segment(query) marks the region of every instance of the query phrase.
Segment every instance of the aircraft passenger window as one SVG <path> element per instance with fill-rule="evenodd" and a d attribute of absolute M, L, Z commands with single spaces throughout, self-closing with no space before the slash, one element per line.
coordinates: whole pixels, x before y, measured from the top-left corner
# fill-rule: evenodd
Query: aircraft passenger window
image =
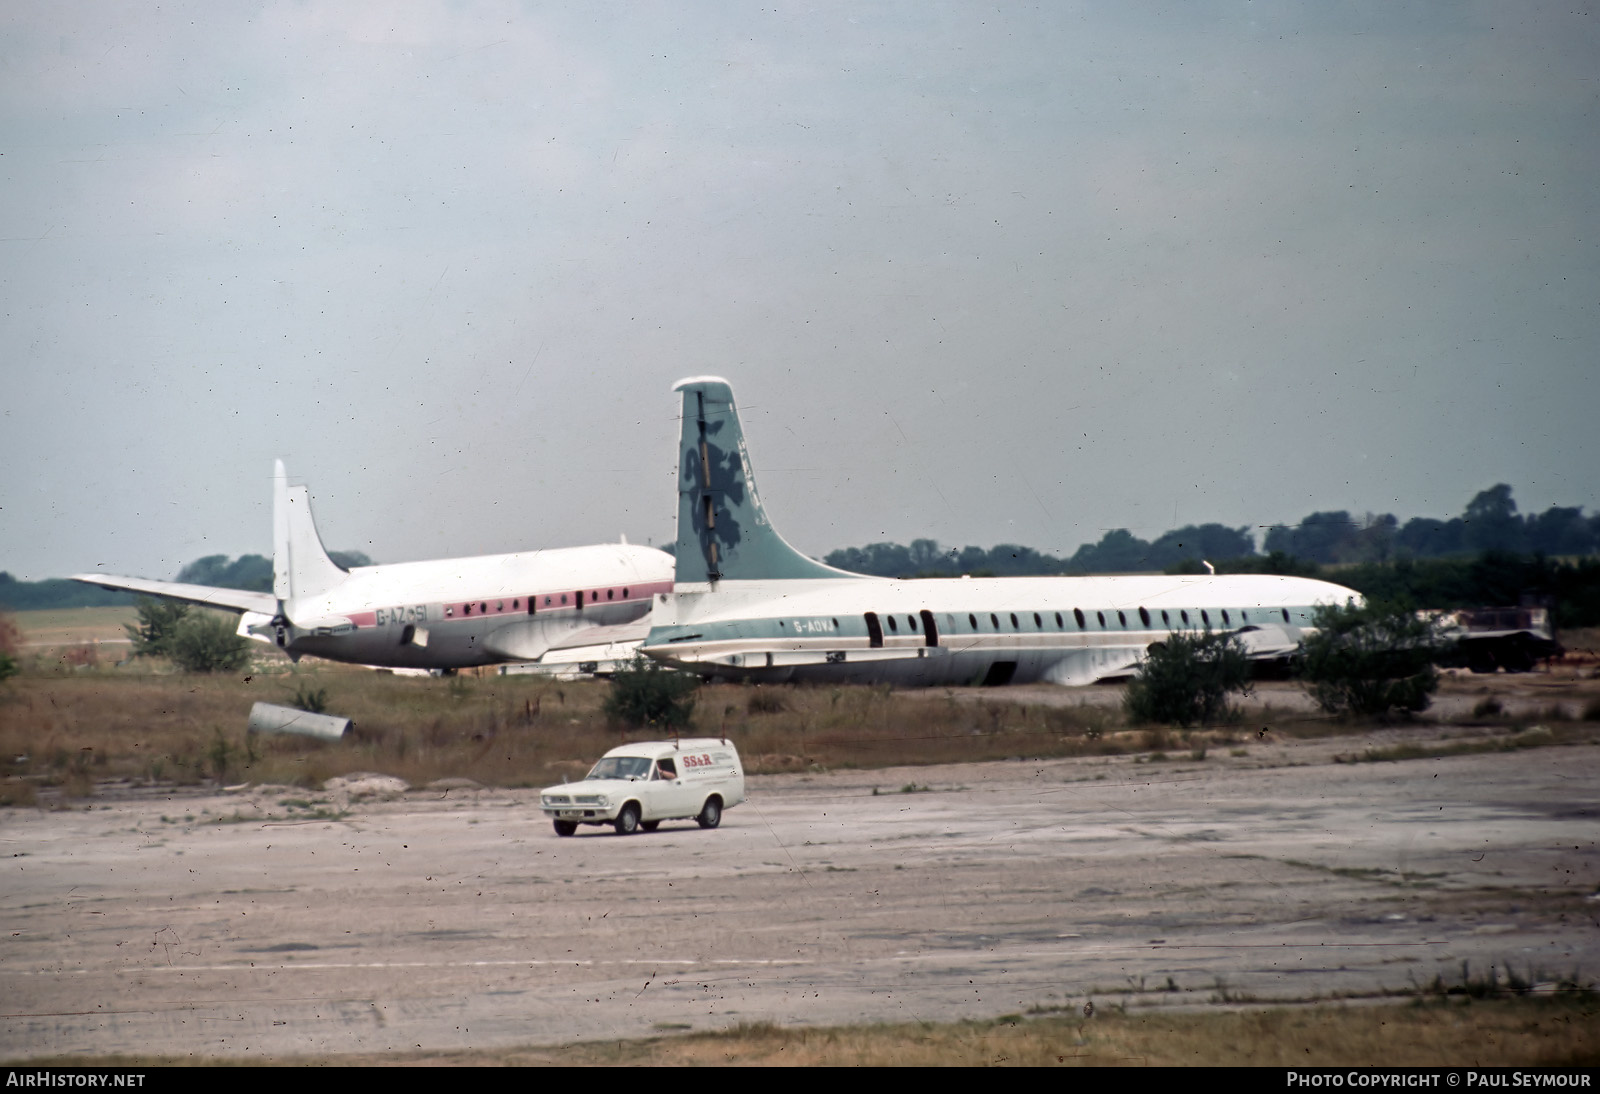
<path fill-rule="evenodd" d="M 1103 612 L 1097 612 L 1097 617 L 1102 630 L 1106 624 L 1105 617 Z"/>
<path fill-rule="evenodd" d="M 447 617 L 453 617 L 453 607 L 446 606 L 445 613 Z"/>
<path fill-rule="evenodd" d="M 520 604 L 519 605 L 520 598 L 514 598 L 513 605 L 513 609 L 515 610 L 519 608 Z"/>
<path fill-rule="evenodd" d="M 1142 624 L 1147 627 L 1150 626 L 1151 620 L 1150 614 L 1145 608 L 1141 606 L 1138 611 Z"/>
<path fill-rule="evenodd" d="M 1248 623 L 1248 613 L 1246 609 L 1241 612 L 1241 618 L 1243 622 Z"/>
<path fill-rule="evenodd" d="M 837 630 L 839 629 L 839 623 L 837 618 L 832 618 L 832 624 L 834 629 Z"/>
<path fill-rule="evenodd" d="M 1042 629 L 1042 620 L 1039 613 L 1033 613 L 1033 618 L 1037 629 Z"/>
<path fill-rule="evenodd" d="M 891 615 L 886 617 L 889 625 L 890 631 L 897 633 L 897 624 L 894 617 Z"/>
<path fill-rule="evenodd" d="M 469 604 L 463 604 L 463 611 L 465 615 L 470 615 L 473 607 Z"/>
<path fill-rule="evenodd" d="M 567 594 L 561 594 L 560 601 L 563 604 L 567 604 L 568 600 Z"/>
<path fill-rule="evenodd" d="M 496 609 L 498 611 L 503 611 L 504 609 L 503 605 L 503 601 L 498 601 Z"/>
<path fill-rule="evenodd" d="M 1056 612 L 1054 616 L 1058 629 L 1064 629 L 1064 625 L 1062 616 L 1060 612 Z"/>
<path fill-rule="evenodd" d="M 999 623 L 998 618 L 995 614 L 991 613 L 990 616 L 992 626 L 997 632 L 999 629 Z"/>
<path fill-rule="evenodd" d="M 1009 618 L 1012 626 L 1014 630 L 1018 629 L 1018 621 L 1015 613 L 1010 613 Z"/>
<path fill-rule="evenodd" d="M 978 625 L 974 614 L 969 614 L 969 623 L 974 632 L 977 632 Z"/>
<path fill-rule="evenodd" d="M 608 589 L 606 595 L 608 600 L 613 599 L 614 594 L 614 590 Z"/>
<path fill-rule="evenodd" d="M 1288 624 L 1290 620 L 1289 614 L 1287 609 L 1281 609 L 1283 621 Z"/>
<path fill-rule="evenodd" d="M 1161 617 L 1164 625 L 1170 626 L 1170 619 L 1169 614 L 1166 610 L 1162 610 Z"/>
<path fill-rule="evenodd" d="M 1186 610 L 1182 610 L 1180 614 L 1183 624 L 1187 626 L 1190 622 L 1188 614 Z"/>
<path fill-rule="evenodd" d="M 1210 626 L 1210 621 L 1208 612 L 1206 610 L 1202 610 L 1201 614 L 1203 623 L 1208 629 Z"/>
<path fill-rule="evenodd" d="M 1120 626 L 1126 627 L 1126 616 L 1124 612 L 1119 610 L 1117 614 Z"/>
<path fill-rule="evenodd" d="M 1222 612 L 1222 620 L 1225 625 L 1230 625 L 1230 620 L 1228 611 L 1225 608 Z"/>
<path fill-rule="evenodd" d="M 1081 609 L 1074 608 L 1073 612 L 1078 628 L 1083 631 L 1086 627 L 1085 617 Z"/>

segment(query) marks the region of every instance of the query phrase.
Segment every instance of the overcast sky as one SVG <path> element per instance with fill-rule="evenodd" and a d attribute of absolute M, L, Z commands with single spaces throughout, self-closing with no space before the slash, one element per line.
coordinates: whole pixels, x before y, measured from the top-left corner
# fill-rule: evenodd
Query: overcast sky
<path fill-rule="evenodd" d="M 712 373 L 734 384 L 766 502 L 780 530 L 805 552 L 929 535 L 948 545 L 1016 542 L 1063 554 L 1117 526 L 1146 538 L 1193 521 L 1262 526 L 1329 509 L 1450 517 L 1483 487 L 1510 482 L 1523 513 L 1556 504 L 1600 507 L 1600 16 L 1545 3 L 729 3 L 8 3 L 0 6 L 0 568 L 28 580 L 88 570 L 166 578 L 204 554 L 271 553 L 271 459 L 308 484 L 325 543 L 388 562 L 628 539 L 672 540 L 678 377 Z"/>

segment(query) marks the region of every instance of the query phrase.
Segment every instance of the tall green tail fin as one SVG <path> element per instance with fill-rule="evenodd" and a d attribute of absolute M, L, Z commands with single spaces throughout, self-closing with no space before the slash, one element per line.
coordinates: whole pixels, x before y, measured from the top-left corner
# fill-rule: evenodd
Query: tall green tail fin
<path fill-rule="evenodd" d="M 725 580 L 766 580 L 857 577 L 818 563 L 793 548 L 773 528 L 762 506 L 730 385 L 718 377 L 697 377 L 678 381 L 673 390 L 683 392 L 675 582 L 690 583 Z"/>

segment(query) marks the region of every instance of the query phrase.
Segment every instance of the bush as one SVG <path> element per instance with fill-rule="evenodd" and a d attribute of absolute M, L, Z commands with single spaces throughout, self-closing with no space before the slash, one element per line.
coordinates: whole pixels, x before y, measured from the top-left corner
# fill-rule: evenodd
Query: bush
<path fill-rule="evenodd" d="M 1449 644 L 1442 638 L 1434 621 L 1383 603 L 1364 606 L 1322 606 L 1314 617 L 1316 632 L 1303 640 L 1298 674 L 1312 698 L 1328 713 L 1387 718 L 1395 710 L 1406 716 L 1426 709 L 1439 684 L 1438 661 L 1449 652 Z"/>
<path fill-rule="evenodd" d="M 205 611 L 188 614 L 174 630 L 166 644 L 166 655 L 186 672 L 205 673 L 238 671 L 247 665 L 249 658 L 248 641 L 236 633 L 236 618 Z"/>
<path fill-rule="evenodd" d="M 1151 648 L 1136 677 L 1129 684 L 1124 699 L 1125 711 L 1135 721 L 1174 724 L 1185 727 L 1217 721 L 1227 715 L 1227 694 L 1244 689 L 1249 681 L 1248 661 L 1239 640 L 1230 634 L 1175 634 Z"/>
<path fill-rule="evenodd" d="M 657 662 L 637 654 L 630 668 L 615 673 L 610 680 L 611 689 L 604 705 L 605 714 L 615 722 L 642 727 L 675 729 L 689 724 L 694 706 L 694 693 L 700 683 L 697 677 L 665 668 Z"/>
<path fill-rule="evenodd" d="M 137 602 L 138 625 L 126 624 L 125 628 L 132 643 L 132 655 L 138 657 L 170 657 L 172 641 L 180 624 L 190 615 L 190 605 L 175 601 L 140 598 Z"/>

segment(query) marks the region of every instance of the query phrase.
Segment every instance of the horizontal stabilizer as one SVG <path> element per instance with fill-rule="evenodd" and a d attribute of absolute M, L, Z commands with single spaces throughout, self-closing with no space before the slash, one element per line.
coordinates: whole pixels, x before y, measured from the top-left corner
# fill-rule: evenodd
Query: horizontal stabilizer
<path fill-rule="evenodd" d="M 110 575 L 78 574 L 70 576 L 72 580 L 115 591 L 124 591 L 238 612 L 258 612 L 270 617 L 276 615 L 278 608 L 277 600 L 271 594 L 189 584 Z"/>

